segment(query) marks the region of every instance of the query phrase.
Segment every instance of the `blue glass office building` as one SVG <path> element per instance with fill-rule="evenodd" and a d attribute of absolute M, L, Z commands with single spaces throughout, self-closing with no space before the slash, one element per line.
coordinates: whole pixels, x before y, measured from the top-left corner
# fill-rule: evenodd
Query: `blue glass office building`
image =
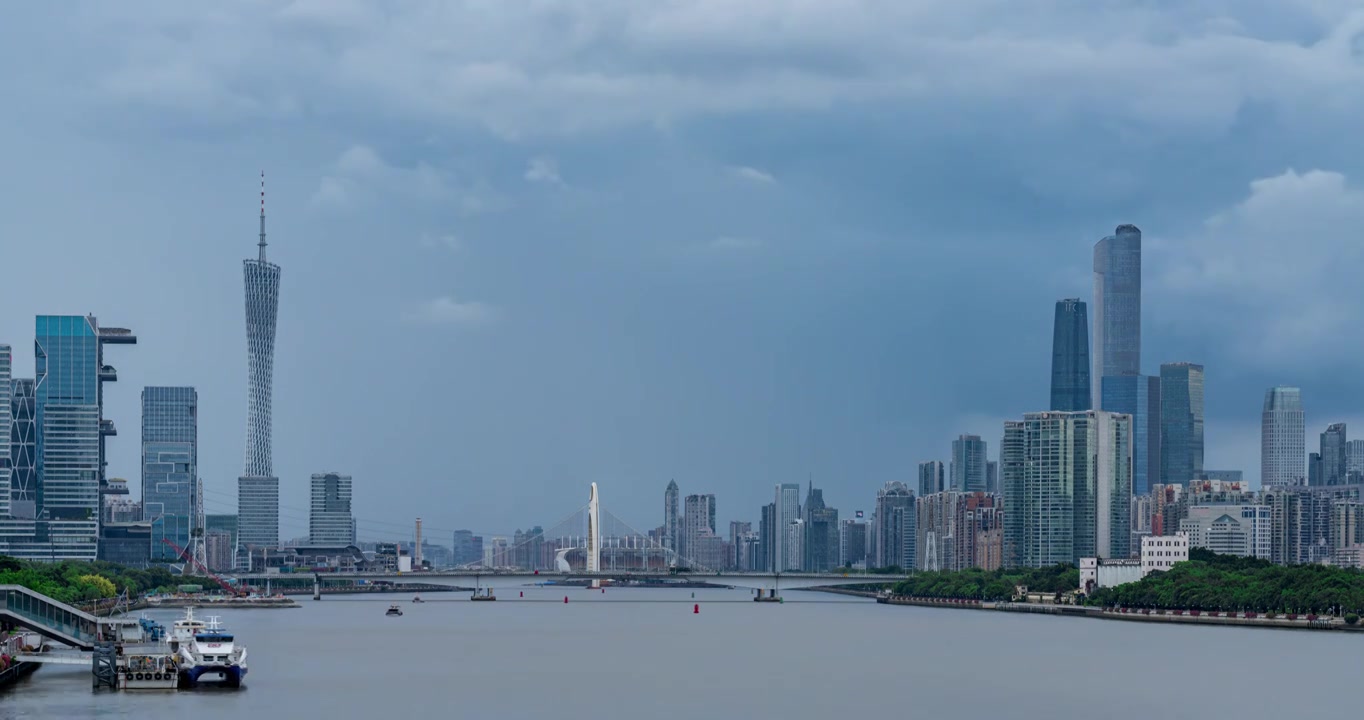
<path fill-rule="evenodd" d="M 1197 364 L 1183 362 L 1161 364 L 1160 386 L 1161 412 L 1161 465 L 1157 482 L 1184 484 L 1202 475 L 1204 456 L 1204 367 Z"/>
<path fill-rule="evenodd" d="M 1140 373 L 1141 329 L 1141 232 L 1135 225 L 1125 224 L 1117 227 L 1114 234 L 1101 239 L 1094 247 L 1093 260 L 1094 285 L 1093 348 L 1093 399 L 1103 403 L 1102 379 L 1109 376 L 1136 376 Z M 1103 410 L 1123 412 L 1117 408 L 1102 406 Z"/>
<path fill-rule="evenodd" d="M 1050 410 L 1067 412 L 1088 410 L 1092 408 L 1091 393 L 1088 320 L 1086 303 L 1078 299 L 1064 299 L 1056 303 L 1054 323 Z"/>
<path fill-rule="evenodd" d="M 36 460 L 38 480 L 37 503 L 39 512 L 52 519 L 97 521 L 99 513 L 100 437 L 100 349 L 98 328 L 93 318 L 77 316 L 37 316 L 35 333 L 35 424 L 37 429 Z"/>
<path fill-rule="evenodd" d="M 146 387 L 142 393 L 142 482 L 144 519 L 152 524 L 150 557 L 154 560 L 172 561 L 178 559 L 176 551 L 162 540 L 168 540 L 184 550 L 189 548 L 196 511 L 197 447 L 197 391 L 192 387 Z"/>
<path fill-rule="evenodd" d="M 1133 462 L 1132 483 L 1132 494 L 1142 495 L 1149 494 L 1151 484 L 1160 482 L 1161 454 L 1161 389 L 1159 377 L 1136 375 L 1102 377 L 1101 403 L 1105 411 L 1132 415 L 1132 437 L 1131 442 Z"/>

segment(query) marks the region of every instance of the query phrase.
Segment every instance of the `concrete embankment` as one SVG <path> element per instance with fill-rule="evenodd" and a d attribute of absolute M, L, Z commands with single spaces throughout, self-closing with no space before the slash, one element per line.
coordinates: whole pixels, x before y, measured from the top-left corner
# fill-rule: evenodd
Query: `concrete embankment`
<path fill-rule="evenodd" d="M 23 651 L 24 643 L 24 637 L 16 635 L 0 640 L 0 654 L 4 659 L 0 661 L 0 689 L 7 687 L 22 678 L 32 673 L 39 667 L 39 663 L 23 662 L 16 663 L 9 659 Z"/>
<path fill-rule="evenodd" d="M 1364 627 L 1347 625 L 1341 618 L 1331 616 L 1281 615 L 1271 618 L 1257 613 L 1219 612 L 1183 610 L 1121 609 L 1038 603 L 984 602 L 976 600 L 890 596 L 877 598 L 878 603 L 884 604 L 989 611 L 1031 613 L 1116 621 L 1308 630 L 1329 630 L 1355 632 L 1364 632 Z"/>

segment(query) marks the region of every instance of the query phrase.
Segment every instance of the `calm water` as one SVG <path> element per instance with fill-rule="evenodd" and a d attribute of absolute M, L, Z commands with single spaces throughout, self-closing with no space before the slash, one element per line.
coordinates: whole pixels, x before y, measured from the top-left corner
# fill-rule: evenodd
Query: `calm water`
<path fill-rule="evenodd" d="M 177 718 L 201 720 L 442 717 L 447 718 L 798 718 L 901 717 L 934 718 L 1235 718 L 1239 720 L 1358 717 L 1357 683 L 1364 638 L 1330 633 L 1160 626 L 992 613 L 882 606 L 860 599 L 793 591 L 781 605 L 751 603 L 743 591 L 695 591 L 701 614 L 692 614 L 691 591 L 613 589 L 602 595 L 579 588 L 526 590 L 526 601 L 503 589 L 498 603 L 470 603 L 463 594 L 433 594 L 414 607 L 405 596 L 304 600 L 302 610 L 229 610 L 221 618 L 251 650 L 248 686 L 242 690 L 151 694 L 91 692 L 89 669 L 49 666 L 0 695 L 0 718 Z M 387 619 L 383 610 L 400 600 L 406 616 Z"/>

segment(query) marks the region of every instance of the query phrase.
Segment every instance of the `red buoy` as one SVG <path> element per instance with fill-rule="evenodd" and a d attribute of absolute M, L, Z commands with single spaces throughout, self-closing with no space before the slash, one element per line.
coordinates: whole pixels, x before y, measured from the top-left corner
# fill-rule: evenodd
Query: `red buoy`
<path fill-rule="evenodd" d="M 568 597 L 566 595 L 564 598 L 564 602 L 566 605 L 569 601 Z"/>
<path fill-rule="evenodd" d="M 693 609 L 694 614 L 699 614 L 699 604 L 694 604 L 694 611 Z"/>
<path fill-rule="evenodd" d="M 601 592 L 604 594 L 605 592 L 605 587 L 601 588 Z"/>
<path fill-rule="evenodd" d="M 524 591 L 520 592 L 519 597 L 523 598 L 524 596 Z"/>

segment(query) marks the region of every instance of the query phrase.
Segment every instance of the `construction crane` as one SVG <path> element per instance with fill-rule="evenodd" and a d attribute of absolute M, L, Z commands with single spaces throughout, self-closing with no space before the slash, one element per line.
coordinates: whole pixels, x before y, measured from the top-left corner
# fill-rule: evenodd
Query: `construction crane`
<path fill-rule="evenodd" d="M 172 548 L 180 559 L 193 564 L 200 573 L 216 582 L 228 596 L 241 597 L 249 596 L 249 590 L 235 587 L 219 576 L 211 571 L 196 558 L 168 538 L 163 538 L 162 542 Z"/>

